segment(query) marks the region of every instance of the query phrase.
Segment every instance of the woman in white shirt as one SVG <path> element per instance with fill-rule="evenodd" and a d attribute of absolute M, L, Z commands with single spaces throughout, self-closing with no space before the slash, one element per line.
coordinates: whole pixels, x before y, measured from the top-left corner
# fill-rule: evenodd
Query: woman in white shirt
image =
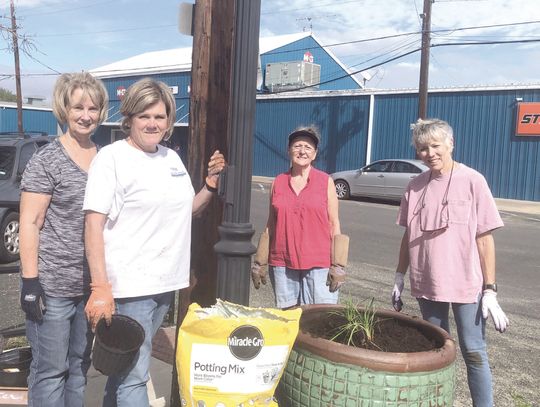
<path fill-rule="evenodd" d="M 192 215 L 197 215 L 207 206 L 217 188 L 218 175 L 225 165 L 224 156 L 217 150 L 210 159 L 205 185 L 196 195 L 184 165 L 176 152 L 159 144 L 171 134 L 175 120 L 175 100 L 167 84 L 146 78 L 136 82 L 127 90 L 120 109 L 123 116 L 122 128 L 128 137 L 101 149 L 90 168 L 84 206 L 86 212 L 85 231 L 85 244 L 90 268 L 92 293 L 86 308 L 87 316 L 93 328 L 102 317 L 110 321 L 113 311 L 132 317 L 142 325 L 145 331 L 145 338 L 135 365 L 120 375 L 108 377 L 103 406 L 148 406 L 146 385 L 151 353 L 151 341 L 169 308 L 173 291 L 189 286 L 191 223 Z"/>

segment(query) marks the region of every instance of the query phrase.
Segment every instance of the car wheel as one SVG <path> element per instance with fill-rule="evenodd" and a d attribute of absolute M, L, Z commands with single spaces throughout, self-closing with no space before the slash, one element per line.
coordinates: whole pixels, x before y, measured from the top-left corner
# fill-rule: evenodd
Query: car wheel
<path fill-rule="evenodd" d="M 2 242 L 0 245 L 0 263 L 7 263 L 15 261 L 19 259 L 19 214 L 15 212 L 9 212 L 4 218 L 1 223 L 0 230 L 2 234 Z"/>
<path fill-rule="evenodd" d="M 336 181 L 335 182 L 336 192 L 338 199 L 348 199 L 350 196 L 350 188 L 347 182 L 343 180 L 338 180 Z"/>

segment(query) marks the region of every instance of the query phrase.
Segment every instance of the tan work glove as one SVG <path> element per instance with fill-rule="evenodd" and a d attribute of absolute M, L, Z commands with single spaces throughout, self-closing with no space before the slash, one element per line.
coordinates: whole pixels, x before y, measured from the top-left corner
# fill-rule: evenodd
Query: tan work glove
<path fill-rule="evenodd" d="M 259 289 L 261 283 L 266 286 L 267 280 L 267 268 L 269 249 L 269 235 L 267 232 L 263 232 L 260 236 L 253 264 L 251 270 L 251 275 L 253 283 L 255 289 Z"/>
<path fill-rule="evenodd" d="M 331 256 L 332 254 L 331 265 L 328 273 L 326 285 L 329 286 L 329 292 L 335 292 L 344 284 L 346 277 L 346 273 L 344 268 L 347 264 L 349 245 L 349 236 L 342 234 L 333 236 Z"/>
<path fill-rule="evenodd" d="M 85 310 L 86 316 L 91 326 L 92 331 L 95 331 L 96 326 L 100 319 L 105 318 L 107 325 L 110 325 L 115 306 L 114 299 L 112 293 L 112 288 L 110 283 L 106 282 L 104 283 L 91 283 L 91 294 L 86 305 Z"/>

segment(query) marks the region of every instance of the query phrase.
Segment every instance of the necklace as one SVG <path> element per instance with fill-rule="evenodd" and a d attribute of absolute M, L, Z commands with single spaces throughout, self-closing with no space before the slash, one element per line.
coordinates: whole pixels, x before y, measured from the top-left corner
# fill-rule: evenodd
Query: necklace
<path fill-rule="evenodd" d="M 445 207 L 448 203 L 448 195 L 450 186 L 452 179 L 454 167 L 454 162 L 452 159 L 452 165 L 450 174 L 449 178 L 441 204 Z M 424 188 L 421 198 L 421 208 L 425 208 L 425 198 L 427 190 L 428 187 L 432 179 L 432 173 L 430 170 L 430 174 L 428 182 Z"/>

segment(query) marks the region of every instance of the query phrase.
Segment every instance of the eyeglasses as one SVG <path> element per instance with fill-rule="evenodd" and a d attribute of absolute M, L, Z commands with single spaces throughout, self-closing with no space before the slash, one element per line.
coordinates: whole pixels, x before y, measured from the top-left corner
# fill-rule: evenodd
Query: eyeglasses
<path fill-rule="evenodd" d="M 427 190 L 430 183 L 432 174 L 430 172 L 430 177 L 422 193 L 421 198 L 419 201 L 420 207 L 418 211 L 415 211 L 419 218 L 419 224 L 421 232 L 428 233 L 433 233 L 445 230 L 449 227 L 450 217 L 448 202 L 448 195 L 453 175 L 454 163 L 452 163 L 452 167 L 447 185 L 441 202 L 441 206 L 437 205 L 435 214 L 426 209 L 425 199 Z"/>
<path fill-rule="evenodd" d="M 292 145 L 291 148 L 292 150 L 297 152 L 302 150 L 307 153 L 311 153 L 316 150 L 315 149 L 309 145 L 295 144 L 296 145 Z"/>

